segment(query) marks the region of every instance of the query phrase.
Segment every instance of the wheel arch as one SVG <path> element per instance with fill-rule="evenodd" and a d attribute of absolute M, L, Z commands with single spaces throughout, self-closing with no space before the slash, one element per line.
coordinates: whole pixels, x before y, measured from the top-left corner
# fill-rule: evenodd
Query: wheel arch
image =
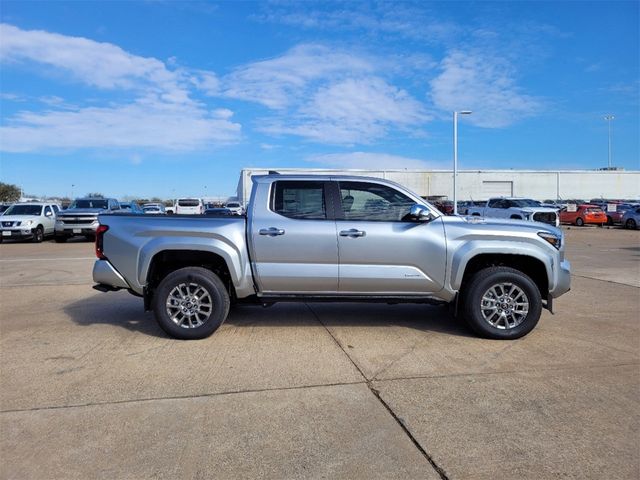
<path fill-rule="evenodd" d="M 462 290 L 465 284 L 476 272 L 488 267 L 497 266 L 504 266 L 513 268 L 522 272 L 531 278 L 538 288 L 543 299 L 548 299 L 549 288 L 552 283 L 550 259 L 543 256 L 532 249 L 517 252 L 501 251 L 490 251 L 461 258 L 451 266 L 455 269 L 452 273 L 452 288 L 456 290 Z"/>

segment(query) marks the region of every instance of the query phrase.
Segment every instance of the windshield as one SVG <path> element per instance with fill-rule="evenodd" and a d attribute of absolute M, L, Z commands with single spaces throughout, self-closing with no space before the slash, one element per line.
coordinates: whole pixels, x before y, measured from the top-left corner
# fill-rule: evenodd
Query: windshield
<path fill-rule="evenodd" d="M 228 208 L 236 208 L 240 207 L 240 205 L 239 203 L 235 203 L 231 202 L 233 203 L 229 203 L 225 206 Z"/>
<path fill-rule="evenodd" d="M 70 207 L 71 208 L 99 208 L 104 209 L 108 208 L 108 200 L 104 199 L 80 199 L 74 201 Z"/>
<path fill-rule="evenodd" d="M 196 207 L 200 205 L 200 201 L 196 199 L 181 199 L 178 201 L 178 205 L 182 207 Z"/>
<path fill-rule="evenodd" d="M 4 215 L 33 215 L 37 216 L 41 215 L 42 209 L 43 207 L 40 205 L 14 205 L 7 209 Z"/>
<path fill-rule="evenodd" d="M 153 207 L 144 207 L 143 211 L 144 210 L 146 212 L 159 212 L 161 208 L 152 206 Z"/>
<path fill-rule="evenodd" d="M 541 207 L 541 202 L 530 199 L 517 199 L 511 201 L 515 207 Z"/>

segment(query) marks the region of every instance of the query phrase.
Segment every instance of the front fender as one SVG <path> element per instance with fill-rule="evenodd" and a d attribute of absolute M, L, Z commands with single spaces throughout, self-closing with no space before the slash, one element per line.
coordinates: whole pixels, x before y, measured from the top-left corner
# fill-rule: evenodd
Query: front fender
<path fill-rule="evenodd" d="M 554 285 L 553 270 L 553 258 L 535 245 L 522 242 L 511 244 L 507 242 L 498 242 L 494 244 L 480 240 L 472 240 L 465 243 L 452 253 L 451 260 L 450 288 L 454 291 L 458 291 L 461 286 L 465 270 L 470 260 L 478 255 L 487 254 L 512 255 L 527 256 L 532 257 L 542 262 L 545 267 L 548 283 L 550 287 Z"/>

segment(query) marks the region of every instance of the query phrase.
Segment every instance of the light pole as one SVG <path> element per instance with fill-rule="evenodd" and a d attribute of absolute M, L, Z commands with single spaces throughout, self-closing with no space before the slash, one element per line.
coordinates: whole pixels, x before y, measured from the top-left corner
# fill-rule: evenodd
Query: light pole
<path fill-rule="evenodd" d="M 73 201 L 74 189 L 75 185 L 73 184 L 71 184 L 71 201 Z"/>
<path fill-rule="evenodd" d="M 612 158 L 611 139 L 611 122 L 615 119 L 614 115 L 610 114 L 608 114 L 604 116 L 604 118 L 608 123 L 608 168 L 611 169 L 612 165 L 612 161 L 611 163 Z"/>
<path fill-rule="evenodd" d="M 456 215 L 458 214 L 457 203 L 457 177 L 458 155 L 457 123 L 458 119 L 458 115 L 469 115 L 473 111 L 465 110 L 460 112 L 456 111 L 453 112 L 453 123 L 454 131 L 453 129 L 454 143 L 453 147 L 454 149 L 453 180 L 453 214 Z"/>

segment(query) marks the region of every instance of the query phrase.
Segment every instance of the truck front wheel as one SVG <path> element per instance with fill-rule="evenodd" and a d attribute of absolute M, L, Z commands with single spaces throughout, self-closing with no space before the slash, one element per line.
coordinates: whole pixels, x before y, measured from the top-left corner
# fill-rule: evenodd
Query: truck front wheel
<path fill-rule="evenodd" d="M 172 272 L 163 279 L 156 290 L 153 301 L 153 310 L 157 321 L 161 328 L 169 335 L 175 338 L 188 340 L 205 338 L 209 336 L 224 322 L 228 314 L 230 305 L 229 295 L 219 277 L 209 270 L 199 267 L 187 267 Z"/>
<path fill-rule="evenodd" d="M 479 271 L 468 281 L 462 295 L 463 310 L 465 319 L 469 326 L 479 335 L 486 338 L 499 339 L 517 339 L 529 333 L 537 324 L 541 315 L 542 307 L 541 295 L 537 287 L 530 277 L 516 269 L 505 267 L 490 267 Z"/>

